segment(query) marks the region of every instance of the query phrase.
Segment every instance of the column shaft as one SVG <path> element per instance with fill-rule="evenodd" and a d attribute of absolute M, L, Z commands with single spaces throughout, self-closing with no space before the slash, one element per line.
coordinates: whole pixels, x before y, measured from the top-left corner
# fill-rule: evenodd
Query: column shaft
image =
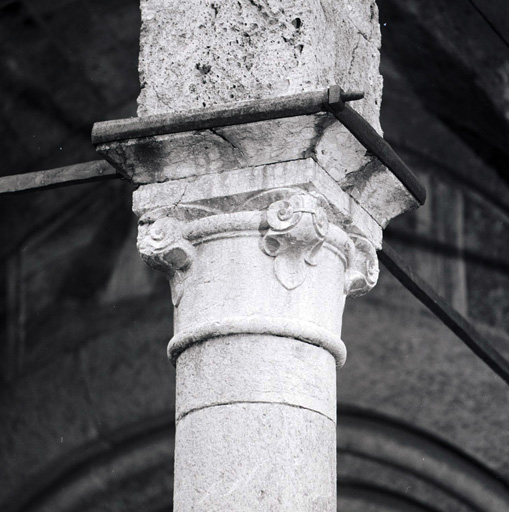
<path fill-rule="evenodd" d="M 201 510 L 243 510 L 334 511 L 336 501 L 336 457 L 335 452 L 336 420 L 336 359 L 329 349 L 340 359 L 344 359 L 344 346 L 333 330 L 341 328 L 341 316 L 333 313 L 344 305 L 343 287 L 345 263 L 329 243 L 318 252 L 315 268 L 298 259 L 301 252 L 323 241 L 313 237 L 315 226 L 305 224 L 304 218 L 314 214 L 297 212 L 305 236 L 291 222 L 283 235 L 292 235 L 292 254 L 282 272 L 289 280 L 287 289 L 275 273 L 275 259 L 261 249 L 269 233 L 267 225 L 263 230 L 264 213 L 248 211 L 203 218 L 194 222 L 185 230 L 193 245 L 193 262 L 182 280 L 183 286 L 175 316 L 176 335 L 169 344 L 169 355 L 176 363 L 177 373 L 174 507 L 176 511 Z M 294 278 L 301 271 L 306 273 L 302 283 Z M 278 212 L 285 203 L 279 202 Z"/>
<path fill-rule="evenodd" d="M 336 484 L 335 359 L 322 348 L 296 340 L 268 335 L 233 335 L 207 341 L 189 348 L 179 357 L 177 367 L 177 415 L 174 507 L 176 511 L 201 510 L 280 511 L 334 511 L 336 501 Z"/>

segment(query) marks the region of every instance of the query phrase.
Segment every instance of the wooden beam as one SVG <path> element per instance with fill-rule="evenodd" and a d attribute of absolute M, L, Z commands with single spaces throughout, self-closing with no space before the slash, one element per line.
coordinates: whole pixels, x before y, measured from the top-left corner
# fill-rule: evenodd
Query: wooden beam
<path fill-rule="evenodd" d="M 113 166 L 103 160 L 97 160 L 54 169 L 15 175 L 9 175 L 0 178 L 0 194 L 21 192 L 41 188 L 45 188 L 65 184 L 71 184 L 79 182 L 117 177 L 118 176 Z"/>
<path fill-rule="evenodd" d="M 389 271 L 424 305 L 467 345 L 470 349 L 509 385 L 509 363 L 490 341 L 479 334 L 472 324 L 457 311 L 443 298 L 439 295 L 419 276 L 409 267 L 405 263 L 393 248 L 384 241 L 382 250 L 378 253 L 380 260 Z"/>

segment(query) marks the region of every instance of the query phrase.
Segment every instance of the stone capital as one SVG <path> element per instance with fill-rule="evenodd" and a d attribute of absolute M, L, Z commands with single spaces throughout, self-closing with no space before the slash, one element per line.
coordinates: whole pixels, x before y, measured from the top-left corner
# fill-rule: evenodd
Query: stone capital
<path fill-rule="evenodd" d="M 331 205 L 324 196 L 315 190 L 296 186 L 275 188 L 252 194 L 241 202 L 232 200 L 229 204 L 222 198 L 175 204 L 171 200 L 165 208 L 156 198 L 153 209 L 144 208 L 139 223 L 138 248 L 143 260 L 155 269 L 165 272 L 170 278 L 174 305 L 178 306 L 184 290 L 184 275 L 189 271 L 196 256 L 196 248 L 206 239 L 239 236 L 244 232 L 258 232 L 260 251 L 274 260 L 274 274 L 282 286 L 291 291 L 303 284 L 310 268 L 315 266 L 320 272 L 318 256 L 325 246 L 334 251 L 345 265 L 345 293 L 356 296 L 367 292 L 376 284 L 378 269 L 375 244 L 352 227 L 352 222 L 330 224 L 329 217 L 334 215 Z M 139 190 L 135 195 L 135 206 L 138 198 L 146 204 L 145 190 Z"/>
<path fill-rule="evenodd" d="M 336 197 L 319 182 L 320 173 L 313 160 L 303 162 L 270 166 L 261 173 L 260 189 L 256 187 L 257 170 L 245 171 L 251 178 L 249 185 L 236 190 L 237 194 L 217 195 L 211 185 L 199 190 L 199 183 L 193 182 L 193 201 L 186 201 L 185 192 L 176 202 L 172 183 L 141 186 L 134 194 L 134 209 L 141 213 L 138 240 L 138 247 L 143 259 L 150 265 L 169 276 L 176 313 L 176 333 L 169 346 L 169 358 L 175 363 L 179 354 L 194 344 L 208 339 L 237 334 L 267 334 L 289 337 L 324 348 L 334 356 L 338 365 L 344 364 L 346 350 L 340 337 L 341 313 L 346 296 L 366 293 L 376 284 L 378 266 L 374 242 L 361 233 L 362 211 L 354 209 L 348 217 L 347 207 L 353 205 L 342 192 Z M 272 176 L 275 184 L 281 171 L 287 186 L 268 188 Z M 199 303 L 207 305 L 207 311 L 197 319 L 196 308 Z M 330 301 L 335 313 L 321 307 L 321 301 Z M 309 314 L 298 312 L 303 303 L 311 306 Z M 357 223 L 353 219 L 356 211 L 361 218 Z M 239 188 L 239 180 L 231 180 L 232 184 Z"/>
<path fill-rule="evenodd" d="M 310 115 L 234 126 L 220 133 L 183 132 L 152 138 L 143 137 L 98 145 L 99 150 L 137 185 L 133 197 L 133 209 L 139 218 L 138 248 L 143 259 L 152 267 L 168 274 L 175 308 L 175 338 L 170 344 L 169 352 L 173 362 L 185 348 L 215 334 L 196 322 L 196 304 L 206 304 L 209 322 L 221 322 L 217 336 L 224 336 L 229 325 L 232 334 L 259 332 L 263 323 L 278 337 L 287 332 L 286 321 L 299 318 L 302 334 L 292 331 L 294 338 L 326 348 L 342 365 L 345 358 L 344 346 L 340 338 L 342 312 L 346 295 L 359 296 L 375 286 L 378 275 L 377 249 L 381 248 L 383 223 L 373 217 L 369 210 L 338 183 L 326 161 L 316 157 L 317 148 L 324 154 L 324 135 L 316 144 L 316 135 L 332 122 L 324 115 Z M 335 304 L 331 311 L 320 307 L 321 299 Z M 321 328 L 322 343 L 308 333 Z M 308 315 L 298 310 L 306 303 L 313 303 Z M 234 314 L 241 300 L 244 321 Z M 289 147 L 286 142 L 289 131 L 294 130 L 295 137 Z M 215 282 L 213 289 L 202 283 Z M 190 332 L 185 337 L 180 333 L 181 329 Z M 252 283 L 262 283 L 259 289 Z"/>

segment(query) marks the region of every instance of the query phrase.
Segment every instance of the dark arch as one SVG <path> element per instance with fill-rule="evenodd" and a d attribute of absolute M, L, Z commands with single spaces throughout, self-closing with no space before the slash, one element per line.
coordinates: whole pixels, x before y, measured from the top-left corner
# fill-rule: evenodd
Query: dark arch
<path fill-rule="evenodd" d="M 349 454 L 362 461 L 372 461 L 394 470 L 410 475 L 443 493 L 474 512 L 496 512 L 509 508 L 509 486 L 495 473 L 478 461 L 451 444 L 428 432 L 403 421 L 378 413 L 350 406 L 341 406 L 338 411 L 338 461 L 342 454 Z"/>
<path fill-rule="evenodd" d="M 124 496 L 133 481 L 143 488 L 136 496 L 138 510 L 146 512 L 171 511 L 174 428 L 173 414 L 169 413 L 138 424 L 136 429 L 117 433 L 112 437 L 118 441 L 82 447 L 83 453 L 74 466 L 62 466 L 61 470 L 48 472 L 49 478 L 41 475 L 36 488 L 31 481 L 13 497 L 5 512 L 38 512 L 44 510 L 56 512 L 85 512 L 107 499 L 130 500 L 130 495 Z M 374 461 L 385 467 L 403 472 L 450 496 L 472 511 L 499 512 L 509 504 L 509 487 L 484 465 L 449 444 L 425 431 L 390 417 L 358 408 L 341 406 L 339 410 L 338 447 L 339 461 L 343 453 L 355 457 L 360 463 Z M 418 498 L 376 482 L 366 482 L 365 478 L 353 476 L 339 479 L 341 498 L 377 504 L 384 509 L 392 505 L 394 509 L 414 512 L 442 512 L 441 504 L 424 502 Z M 152 492 L 145 495 L 144 481 Z"/>
<path fill-rule="evenodd" d="M 375 503 L 385 510 L 392 512 L 441 512 L 436 508 L 425 504 L 415 499 L 370 483 L 364 482 L 357 480 L 338 479 L 338 495 L 340 491 L 343 499 L 350 499 L 359 500 L 365 503 Z"/>

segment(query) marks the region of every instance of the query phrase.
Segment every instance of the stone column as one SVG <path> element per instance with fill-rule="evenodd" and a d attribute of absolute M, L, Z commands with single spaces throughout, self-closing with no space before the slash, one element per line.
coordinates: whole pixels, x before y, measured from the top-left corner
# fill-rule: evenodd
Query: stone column
<path fill-rule="evenodd" d="M 175 311 L 175 333 L 167 351 L 177 370 L 175 481 L 175 510 L 266 510 L 319 511 L 336 510 L 336 367 L 345 363 L 346 351 L 340 336 L 345 295 L 351 290 L 364 291 L 374 284 L 378 271 L 374 246 L 365 238 L 345 230 L 333 209 L 346 205 L 333 203 L 320 192 L 327 192 L 326 177 L 313 160 L 308 159 L 203 177 L 188 185 L 188 194 L 202 196 L 201 200 L 180 203 L 171 207 L 170 217 L 165 197 L 175 197 L 175 183 L 146 185 L 134 193 L 135 212 L 141 215 L 138 246 L 145 262 L 169 274 Z M 214 192 L 220 189 L 229 195 L 217 197 Z M 340 198 L 349 203 L 345 192 Z"/>
<path fill-rule="evenodd" d="M 109 130 L 111 141 L 98 143 L 97 150 L 137 186 L 132 206 L 139 219 L 138 249 L 146 263 L 168 275 L 175 309 L 174 333 L 167 352 L 177 371 L 175 474 L 174 506 L 176 511 L 336 511 L 336 369 L 345 362 L 346 350 L 341 338 L 342 315 L 346 296 L 366 293 L 376 282 L 379 270 L 375 250 L 381 247 L 382 228 L 391 217 L 417 204 L 392 174 L 376 162 L 332 115 L 325 113 L 179 133 L 164 133 L 165 112 L 181 112 L 179 119 L 185 119 L 190 108 L 201 109 L 242 100 L 254 100 L 323 89 L 332 84 L 364 90 L 366 98 L 357 106 L 377 129 L 381 82 L 378 72 L 379 33 L 374 2 L 269 0 L 179 1 L 143 0 L 140 66 L 142 89 L 139 101 L 140 121 L 126 121 L 133 126 L 159 126 L 157 135 L 114 139 L 118 123 L 103 124 L 103 132 Z"/>

